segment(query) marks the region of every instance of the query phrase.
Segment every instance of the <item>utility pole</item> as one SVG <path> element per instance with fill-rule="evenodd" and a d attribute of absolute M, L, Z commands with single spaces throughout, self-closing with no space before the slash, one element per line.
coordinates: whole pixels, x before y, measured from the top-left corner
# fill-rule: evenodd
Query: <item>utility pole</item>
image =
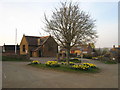
<path fill-rule="evenodd" d="M 17 54 L 17 29 L 16 27 L 15 34 L 15 54 Z"/>

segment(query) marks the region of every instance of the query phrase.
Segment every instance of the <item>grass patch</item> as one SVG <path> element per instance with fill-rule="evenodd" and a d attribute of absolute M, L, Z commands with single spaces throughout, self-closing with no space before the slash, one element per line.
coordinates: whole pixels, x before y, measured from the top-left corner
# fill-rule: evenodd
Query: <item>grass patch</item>
<path fill-rule="evenodd" d="M 31 61 L 28 59 L 15 56 L 17 57 L 14 57 L 6 56 L 2 56 L 2 61 Z"/>
<path fill-rule="evenodd" d="M 44 64 L 28 64 L 34 67 L 40 68 L 41 69 L 54 70 L 58 71 L 69 72 L 82 73 L 96 73 L 100 72 L 100 69 L 98 68 L 93 68 L 89 70 L 85 71 L 84 70 L 80 70 L 72 69 L 70 66 L 66 65 L 60 65 L 60 67 L 49 67 Z"/>

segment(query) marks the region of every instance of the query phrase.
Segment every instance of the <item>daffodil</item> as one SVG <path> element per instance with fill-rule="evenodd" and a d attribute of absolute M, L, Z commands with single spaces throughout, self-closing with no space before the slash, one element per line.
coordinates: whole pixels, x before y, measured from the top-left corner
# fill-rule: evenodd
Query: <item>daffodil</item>
<path fill-rule="evenodd" d="M 48 66 L 56 66 L 54 67 L 59 66 L 58 62 L 56 61 L 47 61 L 45 64 Z"/>
<path fill-rule="evenodd" d="M 40 61 L 36 60 L 35 60 L 30 63 L 34 64 L 40 64 Z"/>
<path fill-rule="evenodd" d="M 95 68 L 96 66 L 97 65 L 90 63 L 83 63 L 83 65 L 90 66 L 88 67 Z"/>

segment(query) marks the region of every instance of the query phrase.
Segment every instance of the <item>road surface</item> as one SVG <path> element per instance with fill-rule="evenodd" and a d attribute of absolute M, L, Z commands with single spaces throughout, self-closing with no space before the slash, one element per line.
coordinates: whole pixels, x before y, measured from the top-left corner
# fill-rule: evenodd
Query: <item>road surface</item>
<path fill-rule="evenodd" d="M 40 69 L 27 65 L 30 62 L 10 62 L 7 61 L 3 62 L 3 63 L 2 84 L 3 89 L 4 88 L 117 88 L 118 86 L 118 64 L 111 64 L 113 65 L 104 64 L 100 62 L 96 61 L 91 61 L 94 63 L 100 68 L 101 68 L 101 72 L 99 73 L 94 73 L 96 74 L 90 73 L 73 73 L 63 72 L 48 70 L 44 70 Z M 89 62 L 88 60 L 85 61 Z"/>

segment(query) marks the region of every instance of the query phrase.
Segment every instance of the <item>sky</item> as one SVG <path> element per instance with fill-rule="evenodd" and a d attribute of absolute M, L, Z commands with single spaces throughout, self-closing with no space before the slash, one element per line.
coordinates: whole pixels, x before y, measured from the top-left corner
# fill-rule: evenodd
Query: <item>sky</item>
<path fill-rule="evenodd" d="M 45 33 L 43 29 L 45 25 L 44 24 L 44 12 L 49 18 L 52 14 L 52 11 L 56 10 L 54 9 L 60 7 L 60 2 L 64 1 L 62 0 L 21 0 L 1 0 L 0 3 L 0 45 L 3 45 L 4 43 L 7 45 L 14 45 L 15 43 L 15 32 L 17 28 L 17 42 L 19 45 L 23 35 L 23 34 L 31 36 L 44 36 L 49 34 Z M 99 48 L 107 47 L 111 47 L 114 45 L 118 46 L 118 1 L 116 0 L 107 0 L 105 3 L 105 0 L 97 0 L 99 1 L 93 0 L 84 0 L 84 2 L 79 0 L 73 1 L 74 2 L 78 2 L 79 4 L 80 9 L 90 14 L 92 18 L 96 20 L 96 25 L 95 29 L 97 32 L 98 38 L 96 41 L 95 46 Z M 69 0 L 71 1 L 73 0 Z"/>

